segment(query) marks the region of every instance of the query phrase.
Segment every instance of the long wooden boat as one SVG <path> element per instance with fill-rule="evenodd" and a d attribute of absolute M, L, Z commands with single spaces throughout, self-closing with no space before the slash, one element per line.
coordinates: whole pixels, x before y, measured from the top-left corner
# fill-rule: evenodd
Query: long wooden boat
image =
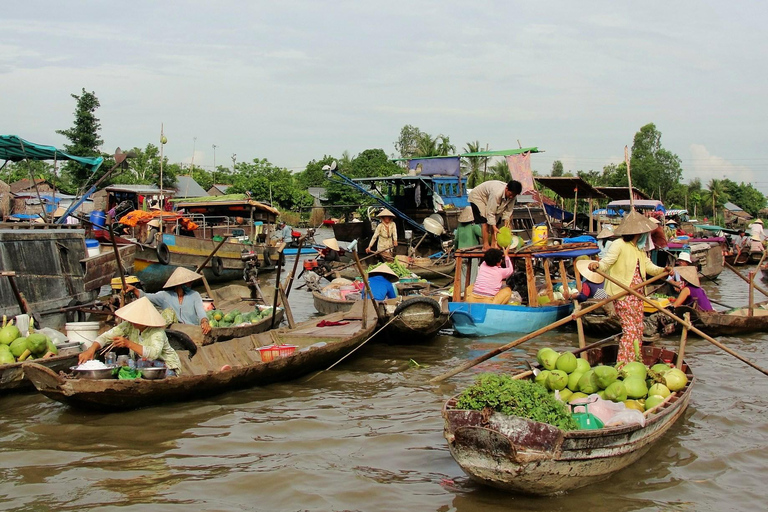
<path fill-rule="evenodd" d="M 753 240 L 750 246 L 749 259 L 748 264 L 755 265 L 759 263 L 762 258 L 764 250 L 765 250 L 761 242 Z"/>
<path fill-rule="evenodd" d="M 34 390 L 34 387 L 30 380 L 25 377 L 23 369 L 23 361 L 10 364 L 0 365 L 0 394 Z M 77 364 L 78 356 L 81 351 L 80 343 L 68 343 L 60 346 L 58 355 L 49 358 L 35 360 L 38 364 L 50 369 L 51 371 L 56 372 L 68 370 L 72 366 Z"/>
<path fill-rule="evenodd" d="M 731 252 L 724 255 L 724 261 L 733 266 L 741 266 L 746 265 L 749 261 L 749 252 L 748 248 L 743 250 L 737 250 L 737 252 Z"/>
<path fill-rule="evenodd" d="M 488 417 L 481 411 L 459 410 L 455 407 L 457 397 L 450 398 L 443 407 L 444 432 L 451 454 L 462 469 L 476 482 L 508 491 L 538 495 L 549 495 L 575 489 L 608 479 L 618 471 L 629 466 L 645 454 L 683 415 L 689 403 L 695 378 L 689 367 L 683 363 L 683 370 L 688 377 L 688 383 L 684 389 L 675 393 L 662 405 L 646 414 L 646 425 L 614 426 L 593 430 L 563 431 L 553 426 L 516 417 L 493 413 Z M 662 361 L 676 361 L 676 353 L 657 347 L 643 347 L 644 362 L 649 365 Z M 616 360 L 617 346 L 589 350 L 590 364 L 613 364 Z"/>
<path fill-rule="evenodd" d="M 723 270 L 724 251 L 725 241 L 724 237 L 710 237 L 706 238 L 698 238 L 690 239 L 684 242 L 670 241 L 668 249 L 674 253 L 678 253 L 684 249 L 690 252 L 690 256 L 698 268 L 700 274 L 708 278 L 713 279 L 717 278 Z"/>
<path fill-rule="evenodd" d="M 173 323 L 167 328 L 173 331 L 181 332 L 188 336 L 194 343 L 201 346 L 260 333 L 280 325 L 284 317 L 284 311 L 283 307 L 278 307 L 274 315 L 274 323 L 271 315 L 255 323 L 225 327 L 214 327 L 208 334 L 203 335 L 199 325 Z M 258 305 L 255 301 L 250 299 L 250 291 L 248 287 L 240 285 L 229 285 L 213 291 L 216 307 L 225 314 L 235 310 L 241 311 L 258 309 L 262 310 L 268 306 Z"/>
<path fill-rule="evenodd" d="M 390 340 L 405 344 L 418 343 L 431 339 L 442 329 L 448 326 L 450 319 L 450 314 L 447 308 L 447 300 L 439 301 L 427 296 L 416 295 L 400 297 L 379 302 L 381 317 L 380 326 L 387 326 L 384 332 Z M 335 299 L 323 295 L 317 292 L 313 292 L 313 298 L 316 310 L 322 314 L 329 314 L 348 311 L 358 302 Z"/>
<path fill-rule="evenodd" d="M 692 323 L 701 330 L 711 336 L 731 336 L 757 332 L 763 332 L 768 331 L 768 301 L 760 303 L 756 303 L 750 316 L 748 307 L 742 307 L 723 312 L 702 312 L 689 307 L 683 306 L 676 308 L 676 315 L 681 316 L 684 311 L 690 312 Z"/>
<path fill-rule="evenodd" d="M 460 266 L 464 263 L 471 266 L 471 260 L 482 258 L 485 253 L 479 248 L 470 248 L 456 251 L 455 256 L 457 264 L 453 288 L 453 298 L 449 305 L 449 309 L 452 316 L 454 329 L 460 334 L 466 336 L 487 336 L 508 333 L 529 333 L 570 315 L 574 307 L 573 302 L 567 299 L 555 300 L 553 289 L 553 281 L 550 274 L 550 262 L 556 263 L 560 277 L 560 286 L 570 288 L 565 263 L 577 257 L 597 254 L 599 250 L 595 243 L 568 243 L 555 246 L 540 246 L 530 245 L 517 250 L 509 255 L 513 265 L 521 259 L 525 266 L 526 296 L 527 304 L 519 305 L 463 302 Z M 544 272 L 544 285 L 547 295 L 547 303 L 540 305 L 533 261 L 541 262 Z M 469 286 L 470 273 L 467 268 L 465 286 Z"/>
<path fill-rule="evenodd" d="M 450 279 L 456 267 L 456 260 L 436 263 L 428 258 L 416 258 L 419 261 L 418 266 L 407 263 L 407 257 L 403 257 L 406 261 L 405 263 L 398 255 L 398 260 L 413 274 L 422 279 L 432 280 L 439 279 Z M 347 267 L 339 272 L 339 276 L 348 279 L 353 280 L 360 277 L 356 267 L 353 265 Z"/>
<path fill-rule="evenodd" d="M 363 319 L 361 307 L 348 312 L 325 316 L 323 320 L 345 324 L 318 327 L 318 317 L 297 325 L 294 329 L 280 329 L 195 348 L 194 355 L 186 350 L 177 350 L 182 366 L 182 376 L 155 380 L 81 379 L 55 372 L 39 364 L 25 363 L 22 367 L 39 392 L 50 398 L 77 408 L 111 411 L 128 410 L 166 402 L 185 401 L 239 389 L 294 379 L 316 370 L 324 369 L 350 353 L 370 336 L 376 327 L 376 316 L 373 308 L 368 308 L 367 318 Z M 257 349 L 274 344 L 297 345 L 294 353 L 265 363 Z"/>
<path fill-rule="evenodd" d="M 596 309 L 591 312 L 584 315 L 581 318 L 585 333 L 592 336 L 603 337 L 619 333 L 623 330 L 618 316 L 612 306 L 608 305 Z M 679 333 L 680 331 L 678 324 L 660 312 L 650 313 L 646 311 L 643 320 L 643 337 L 650 340 Z M 600 301 L 597 299 L 591 299 L 582 303 L 582 307 L 585 308 Z"/>

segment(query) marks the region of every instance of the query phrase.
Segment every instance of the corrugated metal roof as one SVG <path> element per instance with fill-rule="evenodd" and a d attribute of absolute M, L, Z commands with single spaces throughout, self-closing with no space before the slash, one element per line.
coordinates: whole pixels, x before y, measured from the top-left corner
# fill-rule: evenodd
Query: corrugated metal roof
<path fill-rule="evenodd" d="M 743 211 L 743 209 L 737 205 L 731 202 L 727 202 L 724 204 L 724 208 L 732 212 Z"/>
<path fill-rule="evenodd" d="M 208 192 L 203 189 L 191 176 L 181 175 L 177 177 L 177 181 L 175 186 L 176 190 L 176 197 L 179 198 L 202 197 L 209 196 Z"/>

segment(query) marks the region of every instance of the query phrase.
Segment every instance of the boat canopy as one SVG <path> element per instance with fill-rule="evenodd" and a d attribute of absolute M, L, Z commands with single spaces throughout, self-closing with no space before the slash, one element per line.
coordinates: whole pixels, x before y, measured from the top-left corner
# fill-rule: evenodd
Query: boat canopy
<path fill-rule="evenodd" d="M 536 182 L 543 186 L 552 190 L 560 197 L 572 199 L 576 197 L 583 199 L 603 199 L 609 197 L 601 192 L 586 181 L 579 177 L 535 177 Z"/>
<path fill-rule="evenodd" d="M 664 206 L 662 202 L 657 200 L 634 200 L 634 207 L 639 210 L 651 210 L 665 212 Z M 630 200 L 619 200 L 610 202 L 607 206 L 607 208 L 616 210 L 621 209 L 628 211 L 631 206 Z"/>
<path fill-rule="evenodd" d="M 103 162 L 103 157 L 86 157 L 76 156 L 51 146 L 43 145 L 30 142 L 15 135 L 0 135 L 0 159 L 8 161 L 18 162 L 24 160 L 69 160 L 77 162 L 89 168 L 91 172 L 95 172 Z"/>
<path fill-rule="evenodd" d="M 192 213 L 201 213 L 205 214 L 211 212 L 217 215 L 238 216 L 242 216 L 244 212 L 249 211 L 252 209 L 264 211 L 272 214 L 276 216 L 280 213 L 276 208 L 250 198 L 245 194 L 231 194 L 227 195 L 202 197 L 194 198 L 183 198 L 169 199 L 177 209 L 184 209 Z"/>

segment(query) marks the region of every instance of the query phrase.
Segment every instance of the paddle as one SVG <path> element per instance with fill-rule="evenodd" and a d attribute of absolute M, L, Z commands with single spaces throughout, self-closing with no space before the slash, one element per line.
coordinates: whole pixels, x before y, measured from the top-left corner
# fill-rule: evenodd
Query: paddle
<path fill-rule="evenodd" d="M 442 381 L 477 365 L 495 356 L 542 334 L 565 324 L 597 309 L 609 303 L 622 298 L 630 292 L 624 291 L 589 306 L 579 311 L 550 324 L 507 344 L 492 350 L 468 362 L 462 364 L 450 371 L 431 379 L 429 383 L 437 383 Z M 632 291 L 639 289 L 668 275 L 666 271 L 653 278 L 638 284 L 632 287 Z"/>
<path fill-rule="evenodd" d="M 727 262 L 724 262 L 724 265 L 731 270 L 740 278 L 749 284 L 749 279 L 743 276 L 740 272 Z M 759 291 L 764 295 L 768 297 L 768 291 L 761 287 L 753 283 L 752 282 L 752 286 Z"/>
<path fill-rule="evenodd" d="M 675 320 L 689 330 L 695 333 L 724 351 L 768 376 L 768 371 L 762 368 L 714 339 L 694 326 L 667 310 L 662 308 L 657 310 Z M 646 297 L 610 276 L 600 270 L 596 270 L 597 273 L 634 296 L 655 307 L 654 303 Z"/>

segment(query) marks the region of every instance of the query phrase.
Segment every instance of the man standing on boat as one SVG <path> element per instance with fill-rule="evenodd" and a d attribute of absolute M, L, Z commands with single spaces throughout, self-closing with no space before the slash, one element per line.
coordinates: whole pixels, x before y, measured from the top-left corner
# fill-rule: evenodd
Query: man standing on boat
<path fill-rule="evenodd" d="M 481 225 L 482 231 L 483 249 L 497 248 L 496 237 L 503 221 L 507 221 L 512 215 L 516 202 L 516 197 L 522 192 L 522 183 L 512 180 L 507 183 L 497 180 L 489 180 L 472 189 L 468 196 L 475 223 Z"/>
<path fill-rule="evenodd" d="M 292 235 L 292 227 L 287 225 L 285 221 L 281 220 L 278 224 L 278 230 L 279 239 L 287 245 L 291 243 L 293 238 Z"/>

